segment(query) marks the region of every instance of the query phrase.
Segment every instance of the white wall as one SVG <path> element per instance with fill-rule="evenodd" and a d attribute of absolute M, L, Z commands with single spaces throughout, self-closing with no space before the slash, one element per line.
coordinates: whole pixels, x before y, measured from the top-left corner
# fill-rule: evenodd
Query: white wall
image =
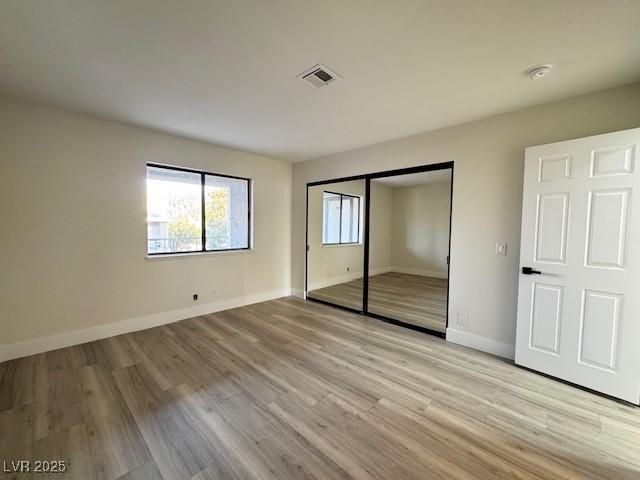
<path fill-rule="evenodd" d="M 369 275 L 374 275 L 386 272 L 391 270 L 392 262 L 392 238 L 391 234 L 392 218 L 392 195 L 393 189 L 388 186 L 371 181 L 370 192 L 371 197 L 370 220 L 370 254 Z"/>
<path fill-rule="evenodd" d="M 447 264 L 446 260 L 449 250 L 450 192 L 451 182 L 443 182 L 415 186 L 397 187 L 392 188 L 392 227 L 390 232 L 391 242 L 391 263 L 393 271 L 445 278 L 447 277 Z"/>
<path fill-rule="evenodd" d="M 104 336 L 244 303 L 285 295 L 290 290 L 291 192 L 291 165 L 284 162 L 122 124 L 0 97 L 0 359 L 98 336 Z M 156 259 L 146 259 L 146 229 L 145 162 L 157 162 L 253 178 L 254 195 L 253 204 L 254 251 Z M 192 294 L 198 292 L 200 299 L 194 303 Z"/>
<path fill-rule="evenodd" d="M 487 119 L 395 140 L 296 164 L 293 170 L 293 223 L 292 276 L 294 289 L 302 289 L 304 275 L 304 234 L 305 186 L 306 182 L 446 161 L 455 161 L 452 211 L 453 217 L 452 233 L 451 286 L 449 311 L 451 319 L 448 338 L 508 356 L 512 355 L 515 335 L 516 304 L 524 147 L 640 126 L 640 83 L 627 86 L 500 115 Z M 454 324 L 456 312 L 468 312 L 469 318 L 468 328 Z M 510 244 L 507 257 L 494 255 L 497 241 Z"/>

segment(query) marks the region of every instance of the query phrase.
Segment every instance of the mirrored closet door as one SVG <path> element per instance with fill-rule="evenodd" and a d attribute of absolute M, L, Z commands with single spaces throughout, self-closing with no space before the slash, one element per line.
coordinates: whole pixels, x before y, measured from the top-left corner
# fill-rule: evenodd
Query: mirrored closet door
<path fill-rule="evenodd" d="M 451 207 L 453 172 L 453 162 L 426 166 L 307 184 L 307 235 L 306 294 L 308 299 L 344 308 L 380 319 L 441 336 L 446 333 L 448 304 Z"/>
<path fill-rule="evenodd" d="M 448 267 L 452 169 L 445 169 L 370 179 L 370 235 L 367 312 L 432 331 L 442 333 L 446 332 L 448 284 Z"/>
<path fill-rule="evenodd" d="M 362 312 L 364 301 L 364 221 L 366 181 L 362 179 L 349 181 L 330 183 L 308 187 L 307 212 L 307 298 L 326 302 Z"/>

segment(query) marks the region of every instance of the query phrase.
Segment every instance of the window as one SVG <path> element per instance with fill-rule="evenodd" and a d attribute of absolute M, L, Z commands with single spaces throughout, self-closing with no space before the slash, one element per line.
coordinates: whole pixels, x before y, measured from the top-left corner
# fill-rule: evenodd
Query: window
<path fill-rule="evenodd" d="M 351 195 L 324 191 L 323 194 L 323 245 L 352 244 L 360 243 L 360 197 Z"/>
<path fill-rule="evenodd" d="M 157 165 L 147 164 L 147 251 L 148 255 L 250 249 L 250 179 L 227 176 Z"/>

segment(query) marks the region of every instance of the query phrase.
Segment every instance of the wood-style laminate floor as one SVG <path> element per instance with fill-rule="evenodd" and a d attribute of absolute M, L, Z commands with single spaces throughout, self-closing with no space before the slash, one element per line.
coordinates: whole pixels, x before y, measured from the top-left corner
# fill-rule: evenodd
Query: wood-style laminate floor
<path fill-rule="evenodd" d="M 444 333 L 446 329 L 447 297 L 447 279 L 443 279 L 392 272 L 369 277 L 369 299 L 368 308 L 370 312 Z"/>
<path fill-rule="evenodd" d="M 48 478 L 97 479 L 395 479 L 601 479 L 640 479 L 640 410 L 514 367 L 510 362 L 447 343 L 443 339 L 292 297 L 195 318 L 160 327 L 0 364 L 0 460 L 62 459 L 69 462 L 69 473 Z M 47 478 L 46 475 L 8 474 L 4 478 Z"/>
<path fill-rule="evenodd" d="M 368 307 L 370 312 L 444 333 L 446 328 L 447 292 L 447 280 L 437 278 L 413 275 L 395 272 L 389 272 L 369 277 L 369 298 Z M 311 297 L 356 309 L 362 309 L 363 279 L 357 279 L 308 292 Z"/>
<path fill-rule="evenodd" d="M 363 278 L 359 278 L 354 280 L 308 291 L 308 296 L 312 298 L 351 308 L 357 310 L 362 310 L 363 304 Z"/>

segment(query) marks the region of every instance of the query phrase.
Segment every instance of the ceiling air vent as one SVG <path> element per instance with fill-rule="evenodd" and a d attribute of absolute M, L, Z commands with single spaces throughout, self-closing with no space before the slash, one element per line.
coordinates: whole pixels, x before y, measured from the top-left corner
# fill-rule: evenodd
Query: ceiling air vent
<path fill-rule="evenodd" d="M 297 78 L 313 88 L 319 88 L 332 82 L 340 77 L 335 73 L 322 64 L 318 64 L 297 76 Z"/>

